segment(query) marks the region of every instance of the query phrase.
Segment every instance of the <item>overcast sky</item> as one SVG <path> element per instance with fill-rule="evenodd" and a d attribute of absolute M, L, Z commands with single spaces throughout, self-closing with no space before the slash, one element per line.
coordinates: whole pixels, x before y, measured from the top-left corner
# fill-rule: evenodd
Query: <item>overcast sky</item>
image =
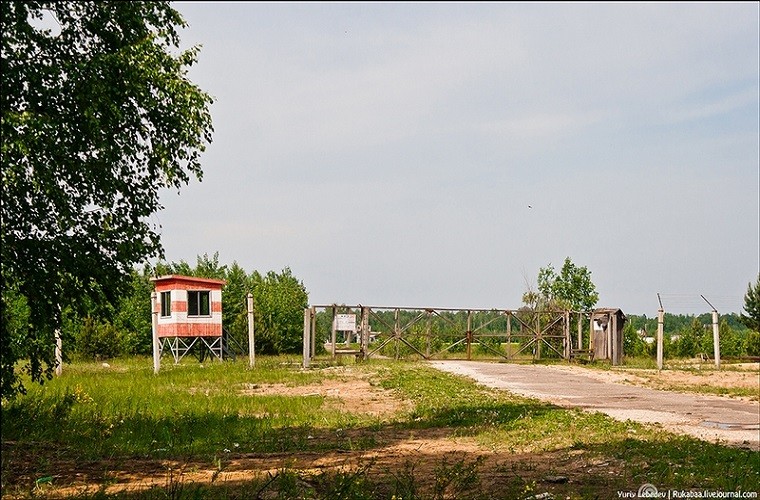
<path fill-rule="evenodd" d="M 603 307 L 621 307 L 626 313 L 656 315 L 659 292 L 667 312 L 692 313 L 709 312 L 701 293 L 722 312 L 740 312 L 748 283 L 756 281 L 759 269 L 759 3 L 233 3 L 175 3 L 190 26 L 181 32 L 184 46 L 203 45 L 189 78 L 213 96 L 214 141 L 203 157 L 204 181 L 161 194 L 164 207 L 157 215 L 168 260 L 195 263 L 196 255 L 219 253 L 220 261 L 263 272 L 289 267 L 306 286 L 311 304 L 347 303 L 379 306 L 519 308 L 526 288 L 535 286 L 539 268 L 552 264 L 558 270 L 566 257 L 590 270 Z"/>

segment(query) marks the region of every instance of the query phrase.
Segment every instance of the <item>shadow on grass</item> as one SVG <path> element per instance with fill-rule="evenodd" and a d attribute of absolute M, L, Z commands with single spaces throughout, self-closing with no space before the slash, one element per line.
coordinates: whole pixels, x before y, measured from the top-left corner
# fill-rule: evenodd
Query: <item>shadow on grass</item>
<path fill-rule="evenodd" d="M 233 414 L 205 413 L 186 413 L 168 417 L 154 418 L 148 415 L 134 415 L 122 418 L 116 425 L 97 414 L 75 415 L 71 413 L 72 402 L 65 396 L 56 400 L 19 400 L 2 409 L 2 438 L 4 442 L 27 443 L 33 448 L 42 443 L 49 443 L 78 457 L 90 459 L 116 455 L 166 458 L 178 455 L 183 458 L 195 455 L 212 456 L 219 453 L 242 452 L 267 453 L 360 449 L 389 445 L 388 437 L 404 430 L 438 428 L 483 428 L 508 425 L 527 417 L 540 415 L 557 409 L 545 404 L 526 402 L 505 403 L 501 402 L 475 404 L 461 403 L 442 408 L 417 409 L 406 418 L 387 423 L 335 426 L 306 425 L 274 426 L 271 418 Z"/>
<path fill-rule="evenodd" d="M 760 487 L 760 453 L 751 450 L 724 446 L 690 437 L 677 435 L 667 435 L 667 437 L 649 440 L 631 438 L 611 440 L 603 443 L 589 444 L 576 443 L 572 448 L 622 461 L 626 466 L 626 474 L 634 484 L 651 483 L 661 490 L 684 490 L 757 491 Z"/>
<path fill-rule="evenodd" d="M 443 454 L 428 456 L 427 461 L 398 459 L 393 465 L 366 460 L 345 468 L 336 467 L 315 472 L 312 468 L 283 467 L 270 474 L 260 473 L 245 480 L 226 480 L 222 473 L 216 481 L 202 483 L 186 481 L 181 475 L 168 475 L 163 484 L 136 491 L 107 492 L 106 487 L 81 494 L 74 498 L 179 499 L 209 498 L 356 499 L 433 499 L 446 498 L 469 499 L 580 498 L 619 498 L 618 492 L 635 492 L 645 483 L 656 485 L 659 491 L 757 491 L 758 453 L 733 449 L 685 437 L 674 436 L 664 441 L 646 441 L 634 438 L 614 439 L 605 443 L 586 445 L 579 443 L 569 447 L 522 456 L 490 454 L 486 462 L 482 453 L 461 452 L 453 460 Z"/>

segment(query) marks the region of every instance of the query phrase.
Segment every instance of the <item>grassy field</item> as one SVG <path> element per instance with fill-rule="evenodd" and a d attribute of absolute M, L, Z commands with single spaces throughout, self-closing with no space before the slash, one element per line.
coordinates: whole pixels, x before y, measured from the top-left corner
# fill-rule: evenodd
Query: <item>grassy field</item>
<path fill-rule="evenodd" d="M 300 369 L 299 358 L 258 358 L 255 369 L 248 369 L 245 362 L 165 364 L 155 377 L 150 359 L 138 358 L 67 365 L 64 375 L 41 386 L 28 385 L 28 394 L 2 406 L 2 497 L 157 498 L 618 498 L 618 492 L 635 492 L 647 482 L 663 490 L 757 491 L 760 487 L 760 453 L 727 447 L 667 433 L 656 427 L 616 421 L 607 416 L 564 409 L 530 399 L 490 390 L 418 363 L 379 361 L 342 365 L 318 360 L 309 371 Z"/>

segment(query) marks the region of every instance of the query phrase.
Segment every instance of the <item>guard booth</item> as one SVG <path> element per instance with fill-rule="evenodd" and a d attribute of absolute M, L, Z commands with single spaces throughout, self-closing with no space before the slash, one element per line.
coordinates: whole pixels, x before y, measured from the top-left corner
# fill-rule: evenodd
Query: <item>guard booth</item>
<path fill-rule="evenodd" d="M 623 355 L 623 328 L 627 318 L 622 310 L 615 308 L 594 309 L 591 315 L 592 337 L 592 347 L 595 360 L 604 359 L 610 359 L 613 365 L 617 365 L 621 364 Z"/>
<path fill-rule="evenodd" d="M 154 338 L 158 339 L 159 358 L 167 346 L 177 364 L 192 348 L 196 347 L 201 350 L 201 360 L 207 352 L 221 360 L 223 356 L 222 307 L 222 288 L 227 281 L 176 275 L 168 275 L 150 279 L 154 284 L 156 294 L 153 306 L 154 322 Z"/>

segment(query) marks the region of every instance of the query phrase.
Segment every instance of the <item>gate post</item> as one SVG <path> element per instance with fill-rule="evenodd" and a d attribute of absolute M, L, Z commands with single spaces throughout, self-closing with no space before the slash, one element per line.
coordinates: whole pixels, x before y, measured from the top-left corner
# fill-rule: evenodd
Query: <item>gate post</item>
<path fill-rule="evenodd" d="M 311 358 L 315 357 L 316 353 L 316 329 L 317 331 L 316 324 L 316 308 L 312 306 L 311 311 L 311 326 L 310 349 L 310 356 Z"/>
<path fill-rule="evenodd" d="M 468 309 L 467 316 L 467 329 L 466 333 L 467 351 L 467 358 L 469 362 L 471 359 L 471 355 L 472 333 L 472 323 L 471 321 L 472 317 L 472 313 Z"/>
<path fill-rule="evenodd" d="M 394 359 L 398 360 L 400 356 L 399 344 L 400 342 L 401 334 L 400 329 L 399 310 L 397 307 L 394 311 L 394 330 L 393 334 L 394 338 L 394 348 L 395 352 Z"/>
<path fill-rule="evenodd" d="M 507 345 L 507 358 L 511 360 L 513 356 L 512 349 L 511 329 L 512 315 L 511 311 L 507 311 L 506 314 L 507 324 L 506 322 Z"/>
<path fill-rule="evenodd" d="M 370 337 L 369 328 L 369 308 L 365 306 L 361 306 L 361 336 L 360 345 L 361 355 L 363 360 L 368 360 L 368 353 L 369 335 Z"/>
<path fill-rule="evenodd" d="M 536 335 L 536 348 L 534 358 L 534 360 L 541 360 L 541 349 L 542 333 L 540 321 L 540 313 L 536 311 L 535 324 L 536 322 L 536 327 L 535 331 Z"/>
<path fill-rule="evenodd" d="M 427 316 L 426 323 L 426 359 L 430 359 L 431 343 L 432 339 L 431 338 L 431 331 L 432 311 L 428 309 L 426 312 Z"/>
<path fill-rule="evenodd" d="M 564 333 L 565 337 L 564 344 L 564 360 L 570 360 L 572 348 L 572 340 L 570 332 L 570 311 L 567 309 L 564 313 Z"/>
<path fill-rule="evenodd" d="M 618 329 L 617 313 L 612 314 L 609 323 L 612 328 L 612 365 L 616 366 L 621 364 L 622 356 L 621 349 L 622 343 L 620 337 L 620 333 Z"/>
<path fill-rule="evenodd" d="M 331 309 L 332 313 L 331 330 L 331 349 L 332 359 L 335 360 L 336 356 L 336 344 L 337 340 L 336 323 L 336 307 L 337 307 L 334 303 Z"/>

